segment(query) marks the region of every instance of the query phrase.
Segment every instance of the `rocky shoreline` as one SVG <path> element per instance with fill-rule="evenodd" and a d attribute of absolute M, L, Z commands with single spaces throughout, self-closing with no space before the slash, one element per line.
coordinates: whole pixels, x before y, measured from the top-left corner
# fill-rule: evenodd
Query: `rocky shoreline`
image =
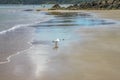
<path fill-rule="evenodd" d="M 62 7 L 58 4 L 56 4 L 51 8 L 49 9 L 52 10 L 76 10 L 89 9 L 93 9 L 97 10 L 98 8 L 98 10 L 111 9 L 120 9 L 120 0 L 98 0 L 98 1 L 84 2 L 83 2 L 76 4 L 71 5 L 67 7 Z"/>

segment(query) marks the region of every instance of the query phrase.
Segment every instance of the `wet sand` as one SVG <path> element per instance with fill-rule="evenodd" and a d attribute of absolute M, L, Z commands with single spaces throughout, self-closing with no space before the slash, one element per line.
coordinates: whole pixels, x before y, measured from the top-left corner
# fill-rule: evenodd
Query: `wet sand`
<path fill-rule="evenodd" d="M 70 47 L 68 48 L 69 52 L 66 52 L 69 54 L 66 56 L 69 60 L 70 66 L 68 67 L 72 67 L 71 70 L 73 69 L 72 73 L 71 76 L 69 75 L 69 79 L 72 80 L 79 80 L 77 79 L 86 80 L 119 80 L 120 78 L 120 62 L 119 64 L 120 58 L 120 38 L 120 24 L 116 25 L 114 25 L 102 26 L 94 28 L 82 28 L 76 32 L 81 35 L 82 38 L 86 40 L 83 41 L 83 43 L 75 42 L 77 43 L 72 43 Z M 120 16 L 118 15 L 112 15 L 115 13 L 120 13 L 120 11 L 100 11 L 92 11 L 94 12 L 103 18 L 107 18 L 117 20 L 119 21 L 120 20 Z M 74 73 L 74 76 L 72 76 L 73 75 Z M 66 80 L 65 78 L 64 80 Z"/>
<path fill-rule="evenodd" d="M 98 14 L 96 15 L 102 18 L 111 19 L 120 21 L 120 15 L 119 17 L 120 11 L 120 10 L 96 10 L 98 11 L 94 10 L 90 11 L 93 12 L 96 14 Z"/>
<path fill-rule="evenodd" d="M 53 50 L 50 46 L 44 45 L 39 45 L 35 47 L 33 47 L 29 50 L 24 51 L 20 54 L 16 56 L 14 56 L 11 60 L 11 62 L 4 64 L 0 65 L 0 80 L 120 80 L 120 62 L 119 64 L 120 58 L 120 27 L 119 29 L 120 24 L 113 24 L 111 25 L 100 26 L 97 28 L 98 27 L 92 28 L 81 28 L 78 30 L 76 30 L 76 34 L 79 34 L 82 39 L 82 41 L 72 42 L 67 46 L 60 48 L 57 50 Z M 119 20 L 120 16 L 120 15 L 116 15 L 119 17 L 114 18 L 110 15 L 113 15 L 114 17 L 113 13 L 119 13 L 120 11 L 114 11 L 110 11 L 109 15 L 103 11 L 94 11 L 92 12 L 102 17 L 108 18 L 110 19 Z"/>
<path fill-rule="evenodd" d="M 120 28 L 114 28 L 114 27 L 110 29 L 106 28 L 98 29 L 84 29 L 79 31 L 82 33 L 86 33 L 82 36 L 88 40 L 83 41 L 83 43 L 73 43 L 73 44 L 70 50 L 70 53 L 75 53 L 72 55 L 70 55 L 70 58 L 74 58 L 72 59 L 76 61 L 74 62 L 79 62 L 77 63 L 82 65 L 77 68 L 79 69 L 75 68 L 76 70 L 80 69 L 79 71 L 83 73 L 85 79 L 82 80 L 86 80 L 114 80 L 119 80 L 120 78 L 119 76 L 120 72 L 120 62 L 119 64 L 120 58 L 119 60 L 120 54 L 120 49 L 119 51 L 120 43 L 120 31 L 119 33 Z M 87 33 L 88 35 L 89 33 L 89 39 L 88 37 Z M 80 62 L 82 63 L 79 63 Z"/>

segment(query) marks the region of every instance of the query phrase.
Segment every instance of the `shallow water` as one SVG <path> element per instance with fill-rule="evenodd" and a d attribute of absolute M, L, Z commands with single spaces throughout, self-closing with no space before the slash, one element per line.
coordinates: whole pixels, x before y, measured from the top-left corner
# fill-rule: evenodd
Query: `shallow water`
<path fill-rule="evenodd" d="M 96 25 L 109 25 L 114 24 L 117 22 L 108 21 L 100 19 L 95 18 L 91 15 L 86 13 L 49 13 L 46 15 L 54 15 L 54 19 L 48 20 L 50 21 L 43 22 L 37 25 L 33 26 L 35 29 L 35 37 L 33 41 L 33 43 L 38 42 L 39 44 L 39 42 L 44 44 L 44 43 L 49 45 L 53 44 L 52 41 L 58 38 L 61 40 L 59 46 L 63 46 L 64 44 L 64 46 L 70 44 L 68 43 L 72 41 L 76 41 L 80 40 L 79 35 L 78 35 L 74 32 L 80 28 L 89 27 L 93 28 L 91 27 L 96 27 Z M 63 39 L 65 40 L 62 40 Z"/>
<path fill-rule="evenodd" d="M 39 13 L 35 11 L 30 11 L 32 12 L 23 11 L 28 8 L 28 5 L 27 7 L 25 6 L 15 6 L 7 5 L 9 6 L 0 5 L 0 62 L 3 62 L 8 60 L 5 58 L 9 57 L 14 54 L 20 51 L 30 47 L 31 46 L 30 41 L 32 40 L 33 36 L 34 29 L 31 27 L 29 26 L 36 25 L 38 23 L 46 21 L 52 19 L 52 18 L 50 15 L 49 17 L 43 13 L 44 12 Z M 29 6 L 30 9 L 32 7 L 30 6 Z"/>

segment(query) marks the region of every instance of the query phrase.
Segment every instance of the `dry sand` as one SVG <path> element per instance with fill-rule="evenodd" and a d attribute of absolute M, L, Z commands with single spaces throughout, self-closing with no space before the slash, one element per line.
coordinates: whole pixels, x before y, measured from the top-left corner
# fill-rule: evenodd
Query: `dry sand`
<path fill-rule="evenodd" d="M 68 47 L 64 47 L 64 48 L 52 51 L 53 50 L 46 50 L 46 47 L 42 46 L 39 46 L 36 48 L 33 47 L 33 49 L 23 52 L 24 53 L 14 57 L 13 57 L 11 62 L 6 64 L 0 65 L 0 80 L 120 80 L 120 32 L 119 23 L 115 25 L 103 26 L 99 26 L 99 28 L 80 28 L 82 29 L 76 31 L 76 34 L 80 34 L 81 38 L 84 39 L 82 43 L 81 41 L 76 42 L 72 42 Z M 114 15 L 114 13 L 115 13 L 119 14 L 120 12 L 119 10 L 105 11 L 98 11 L 100 10 L 95 11 L 89 10 L 90 14 L 92 12 L 102 17 L 103 18 L 107 18 L 116 20 L 120 20 L 120 15 Z M 42 48 L 42 51 L 39 52 L 39 48 Z M 68 11 L 71 12 L 73 11 Z"/>

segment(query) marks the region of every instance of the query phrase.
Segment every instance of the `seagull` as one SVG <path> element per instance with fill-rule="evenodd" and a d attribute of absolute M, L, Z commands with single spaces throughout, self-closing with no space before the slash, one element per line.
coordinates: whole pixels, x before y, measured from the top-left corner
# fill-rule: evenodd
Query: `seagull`
<path fill-rule="evenodd" d="M 54 48 L 58 48 L 58 42 L 61 40 L 58 38 L 52 42 L 56 43 L 55 44 Z"/>
<path fill-rule="evenodd" d="M 57 39 L 52 41 L 53 42 L 59 42 L 60 40 L 58 37 Z"/>
<path fill-rule="evenodd" d="M 58 38 L 54 41 L 59 42 L 61 40 Z"/>

